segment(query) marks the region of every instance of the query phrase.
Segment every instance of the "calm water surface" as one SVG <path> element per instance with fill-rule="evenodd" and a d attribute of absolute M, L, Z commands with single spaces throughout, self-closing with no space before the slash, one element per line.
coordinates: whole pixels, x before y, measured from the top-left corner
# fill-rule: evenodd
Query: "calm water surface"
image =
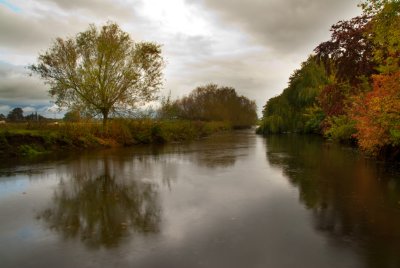
<path fill-rule="evenodd" d="M 51 161 L 44 159 L 36 163 L 0 163 L 0 267 L 248 267 L 400 267 L 400 169 L 364 158 L 352 149 L 325 142 L 315 137 L 287 135 L 264 138 L 256 135 L 251 131 L 242 131 L 234 133 L 218 135 L 198 142 L 157 147 L 138 147 L 59 157 Z"/>

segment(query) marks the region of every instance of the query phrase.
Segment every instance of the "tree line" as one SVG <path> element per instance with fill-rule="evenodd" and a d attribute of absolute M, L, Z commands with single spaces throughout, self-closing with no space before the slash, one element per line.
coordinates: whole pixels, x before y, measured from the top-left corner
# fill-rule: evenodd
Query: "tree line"
<path fill-rule="evenodd" d="M 43 116 L 37 113 L 38 112 L 32 113 L 26 116 L 24 116 L 22 108 L 18 107 L 17 107 L 13 109 L 5 116 L 4 114 L 0 114 L 0 121 L 17 122 L 36 121 L 43 121 L 50 120 L 50 119 Z"/>
<path fill-rule="evenodd" d="M 235 89 L 231 87 L 221 86 L 214 84 L 209 84 L 204 86 L 200 86 L 196 88 L 188 95 L 173 101 L 168 97 L 163 99 L 158 114 L 161 119 L 182 119 L 189 120 L 212 121 L 222 121 L 229 122 L 233 128 L 245 128 L 256 124 L 257 119 L 256 106 L 255 101 L 252 101 L 245 97 L 237 94 Z"/>
<path fill-rule="evenodd" d="M 318 45 L 311 56 L 302 64 L 300 69 L 294 71 L 289 80 L 288 86 L 280 95 L 268 100 L 263 110 L 262 122 L 257 132 L 265 134 L 291 132 L 315 133 L 322 134 L 329 138 L 357 143 L 361 149 L 376 155 L 400 156 L 400 0 L 387 0 L 383 1 L 369 0 L 360 4 L 362 11 L 361 15 L 346 21 L 340 21 L 331 27 L 331 39 Z"/>

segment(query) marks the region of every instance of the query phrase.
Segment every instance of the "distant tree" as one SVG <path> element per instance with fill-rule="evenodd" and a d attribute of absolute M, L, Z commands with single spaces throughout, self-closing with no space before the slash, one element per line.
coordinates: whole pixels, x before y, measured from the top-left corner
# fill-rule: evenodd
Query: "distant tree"
<path fill-rule="evenodd" d="M 24 120 L 23 111 L 21 108 L 17 107 L 10 111 L 8 115 L 7 116 L 7 120 L 10 121 L 15 122 L 22 121 Z"/>
<path fill-rule="evenodd" d="M 159 118 L 164 119 L 174 119 L 178 118 L 179 108 L 178 106 L 177 108 L 177 103 L 175 102 L 172 101 L 170 93 L 167 97 L 163 97 L 161 100 L 161 107 L 159 108 L 157 113 Z"/>
<path fill-rule="evenodd" d="M 30 121 L 38 121 L 39 119 L 39 117 L 37 113 L 32 113 L 24 117 L 25 120 Z"/>
<path fill-rule="evenodd" d="M 41 115 L 37 114 L 37 112 L 33 113 L 32 113 L 24 117 L 25 120 L 30 121 L 42 121 L 47 120 L 47 118 Z"/>
<path fill-rule="evenodd" d="M 233 127 L 247 127 L 255 124 L 257 120 L 256 106 L 255 102 L 250 100 L 246 97 L 237 95 L 235 89 L 231 87 L 221 87 L 215 84 L 209 84 L 195 89 L 187 96 L 172 102 L 168 99 L 165 100 L 161 109 L 161 112 L 177 118 L 192 120 L 213 121 L 226 121 L 232 124 Z"/>
<path fill-rule="evenodd" d="M 69 122 L 77 122 L 81 120 L 81 115 L 79 111 L 80 110 L 70 110 L 72 111 L 68 111 L 64 116 L 63 120 Z"/>
<path fill-rule="evenodd" d="M 31 65 L 30 69 L 41 76 L 50 87 L 50 94 L 56 98 L 56 104 L 60 107 L 72 107 L 77 106 L 84 107 L 87 112 L 102 115 L 104 127 L 110 114 L 133 109 L 140 103 L 153 100 L 162 83 L 162 74 L 163 62 L 160 45 L 148 42 L 133 42 L 128 33 L 122 31 L 116 23 L 108 23 L 98 30 L 93 24 L 87 30 L 80 33 L 74 38 L 63 39 L 58 37 L 49 50 L 39 56 L 37 65 Z"/>
<path fill-rule="evenodd" d="M 1 113 L 0 116 L 0 120 L 3 120 L 1 121 L 5 120 L 6 120 L 6 119 L 5 115 Z"/>

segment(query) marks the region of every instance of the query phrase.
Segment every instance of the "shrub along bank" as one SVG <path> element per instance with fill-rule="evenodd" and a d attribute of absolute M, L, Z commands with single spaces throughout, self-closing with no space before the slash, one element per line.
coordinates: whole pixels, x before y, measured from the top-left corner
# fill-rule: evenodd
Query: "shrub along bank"
<path fill-rule="evenodd" d="M 188 141 L 198 139 L 210 135 L 214 133 L 231 129 L 230 124 L 225 122 L 213 122 L 170 120 L 147 120 L 111 120 L 106 128 L 103 128 L 102 124 L 97 122 L 46 124 L 8 124 L 1 126 L 0 133 L 0 155 L 5 157 L 28 156 L 32 156 L 62 150 L 74 150 L 96 148 L 122 146 L 130 146 L 138 144 L 147 144 Z"/>

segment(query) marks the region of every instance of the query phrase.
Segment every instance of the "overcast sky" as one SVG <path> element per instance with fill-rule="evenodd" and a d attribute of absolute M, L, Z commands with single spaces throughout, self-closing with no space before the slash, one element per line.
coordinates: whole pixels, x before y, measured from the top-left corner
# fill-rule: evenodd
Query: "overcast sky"
<path fill-rule="evenodd" d="M 260 111 L 268 98 L 278 95 L 286 86 L 289 76 L 308 56 L 318 44 L 329 39 L 329 27 L 338 21 L 360 15 L 359 0 L 165 0 L 0 0 L 0 113 L 7 114 L 13 107 L 23 107 L 25 114 L 36 110 L 49 116 L 48 108 L 52 106 L 47 87 L 36 77 L 29 76 L 26 66 L 35 62 L 39 53 L 45 51 L 56 37 L 74 36 L 78 32 L 86 30 L 91 22 L 99 26 L 108 21 L 116 22 L 137 41 L 153 41 L 163 45 L 163 55 L 166 61 L 164 88 L 159 95 L 167 95 L 170 90 L 173 97 L 180 97 L 188 93 L 194 88 L 211 82 L 236 88 L 238 93 L 256 101 Z"/>

